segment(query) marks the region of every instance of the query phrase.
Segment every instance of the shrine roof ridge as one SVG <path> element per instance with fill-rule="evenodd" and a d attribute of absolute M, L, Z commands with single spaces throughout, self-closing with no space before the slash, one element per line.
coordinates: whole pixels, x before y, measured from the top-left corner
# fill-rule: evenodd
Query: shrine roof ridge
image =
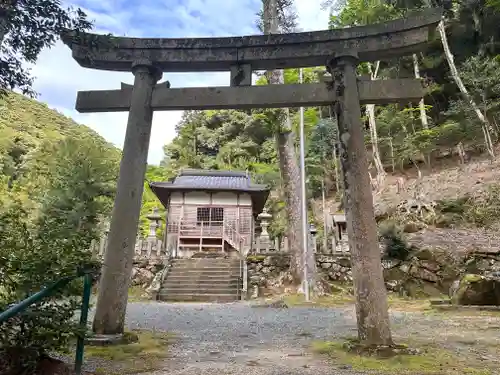
<path fill-rule="evenodd" d="M 172 190 L 183 191 L 190 190 L 231 191 L 254 192 L 266 192 L 271 189 L 266 185 L 252 183 L 248 172 L 234 171 L 187 169 L 181 171 L 178 175 L 169 181 L 165 182 L 152 182 L 148 185 L 154 190 Z"/>
<path fill-rule="evenodd" d="M 438 8 L 430 8 L 411 14 L 407 17 L 379 24 L 338 29 L 286 34 L 258 35 L 230 37 L 178 38 L 137 38 L 108 36 L 89 33 L 78 33 L 68 30 L 61 34 L 62 41 L 72 49 L 73 57 L 81 66 L 89 68 L 120 71 L 130 71 L 134 62 L 141 60 L 150 61 L 164 72 L 229 71 L 231 66 L 241 64 L 249 64 L 253 70 L 315 66 L 325 65 L 327 58 L 350 51 L 358 54 L 361 60 L 375 60 L 381 58 L 410 54 L 422 49 L 427 43 L 429 30 L 441 20 L 442 10 Z"/>
<path fill-rule="evenodd" d="M 251 198 L 254 215 L 258 215 L 262 211 L 271 189 L 268 185 L 258 184 L 252 183 L 248 172 L 211 170 L 185 169 L 179 173 L 176 177 L 169 181 L 165 182 L 149 182 L 148 185 L 165 207 L 168 207 L 171 194 L 175 192 L 203 191 L 210 192 L 223 192 L 248 193 Z"/>
<path fill-rule="evenodd" d="M 196 169 L 187 168 L 181 170 L 178 175 L 178 177 L 183 176 L 208 176 L 231 177 L 236 177 L 249 178 L 248 172 L 242 171 L 216 170 L 212 170 Z"/>

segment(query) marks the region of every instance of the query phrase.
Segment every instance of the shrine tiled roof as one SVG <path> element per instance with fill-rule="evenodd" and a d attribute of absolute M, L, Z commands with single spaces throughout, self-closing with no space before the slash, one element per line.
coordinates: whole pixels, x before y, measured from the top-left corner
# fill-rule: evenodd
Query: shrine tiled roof
<path fill-rule="evenodd" d="M 252 183 L 249 175 L 245 172 L 210 170 L 205 170 L 187 169 L 180 172 L 173 180 L 166 182 L 152 182 L 149 186 L 172 190 L 211 190 L 252 192 L 265 191 L 269 191 L 267 185 L 256 184 Z"/>
<path fill-rule="evenodd" d="M 214 192 L 219 191 L 249 193 L 252 199 L 254 209 L 260 213 L 270 192 L 270 188 L 266 185 L 252 183 L 249 173 L 234 171 L 206 170 L 186 169 L 180 172 L 176 177 L 169 181 L 163 182 L 149 182 L 149 186 L 155 194 L 166 207 L 168 204 L 170 195 L 174 192 L 205 191 Z"/>

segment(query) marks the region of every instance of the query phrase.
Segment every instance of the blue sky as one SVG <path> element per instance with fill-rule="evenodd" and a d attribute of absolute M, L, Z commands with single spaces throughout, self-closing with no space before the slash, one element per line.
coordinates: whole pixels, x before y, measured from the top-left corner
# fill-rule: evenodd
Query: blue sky
<path fill-rule="evenodd" d="M 70 4 L 82 8 L 94 22 L 94 32 L 126 36 L 149 37 L 191 37 L 226 36 L 258 34 L 256 27 L 256 14 L 262 5 L 262 0 L 73 0 Z M 43 51 L 36 65 L 31 69 L 35 78 L 35 89 L 40 95 L 38 99 L 77 121 L 92 128 L 113 144 L 121 148 L 124 140 L 127 118 L 127 113 L 78 114 L 74 109 L 77 90 L 86 90 L 118 89 L 121 82 L 132 83 L 134 76 L 130 73 L 113 73 L 81 68 L 72 58 L 70 49 L 58 42 L 52 49 Z M 182 111 L 155 112 L 148 160 L 149 164 L 158 164 L 163 157 L 163 145 L 175 138 L 175 126 L 180 120 Z M 187 73 L 179 74 L 165 73 L 162 79 L 170 81 L 173 87 L 229 86 L 229 73 Z M 321 0 L 295 0 L 295 6 L 299 15 L 299 27 L 304 30 L 318 30 L 327 28 L 328 13 L 320 9 Z"/>

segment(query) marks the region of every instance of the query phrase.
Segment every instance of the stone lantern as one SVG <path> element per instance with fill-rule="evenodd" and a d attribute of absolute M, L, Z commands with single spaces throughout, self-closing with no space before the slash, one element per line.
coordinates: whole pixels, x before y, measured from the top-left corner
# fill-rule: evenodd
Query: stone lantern
<path fill-rule="evenodd" d="M 311 236 L 311 246 L 315 254 L 317 251 L 317 244 L 316 240 L 317 229 L 313 223 L 311 223 L 309 227 L 309 231 Z"/>
<path fill-rule="evenodd" d="M 104 224 L 104 232 L 106 236 L 109 234 L 110 228 L 110 222 L 108 221 L 107 220 Z"/>
<path fill-rule="evenodd" d="M 155 207 L 150 214 L 146 216 L 149 221 L 150 219 L 149 232 L 148 237 L 151 238 L 156 238 L 156 232 L 161 226 L 160 219 L 161 221 L 161 216 L 158 212 L 158 208 Z"/>
<path fill-rule="evenodd" d="M 257 251 L 261 251 L 262 249 L 269 250 L 271 246 L 271 242 L 268 231 L 268 226 L 269 226 L 272 215 L 268 213 L 266 209 L 264 209 L 262 213 L 261 213 L 256 217 L 258 218 L 260 222 L 261 232 L 259 239 L 259 249 L 257 249 Z"/>

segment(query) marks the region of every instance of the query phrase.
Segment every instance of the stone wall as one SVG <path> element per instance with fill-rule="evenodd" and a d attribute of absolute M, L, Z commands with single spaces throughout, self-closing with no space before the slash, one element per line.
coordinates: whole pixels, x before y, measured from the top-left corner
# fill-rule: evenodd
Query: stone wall
<path fill-rule="evenodd" d="M 412 297 L 427 296 L 437 296 L 448 293 L 453 282 L 465 274 L 483 274 L 494 271 L 500 271 L 500 254 L 473 252 L 458 255 L 445 249 L 436 248 L 415 250 L 406 260 L 383 260 L 384 276 L 388 290 Z M 290 255 L 282 253 L 270 253 L 266 254 L 251 255 L 247 257 L 248 273 L 248 287 L 249 297 L 256 297 L 267 293 L 288 292 L 287 288 L 291 281 L 291 276 L 289 272 Z M 330 282 L 352 282 L 352 276 L 349 255 L 328 255 L 316 254 L 317 269 L 324 279 Z"/>
<path fill-rule="evenodd" d="M 164 269 L 165 266 L 163 262 L 159 260 L 151 259 L 153 260 L 143 260 L 135 262 L 134 263 L 131 276 L 131 286 L 139 286 L 145 289 L 149 287 L 153 281 L 154 278 L 157 273 Z"/>
<path fill-rule="evenodd" d="M 292 279 L 289 271 L 290 255 L 286 253 L 269 253 L 265 254 L 251 255 L 247 257 L 248 275 L 248 291 L 250 297 L 256 297 L 267 293 L 271 293 L 281 291 L 287 291 L 287 286 L 291 283 Z M 352 275 L 349 256 L 343 255 L 322 255 L 316 254 L 317 270 L 328 280 L 334 282 L 348 282 L 352 281 Z"/>

